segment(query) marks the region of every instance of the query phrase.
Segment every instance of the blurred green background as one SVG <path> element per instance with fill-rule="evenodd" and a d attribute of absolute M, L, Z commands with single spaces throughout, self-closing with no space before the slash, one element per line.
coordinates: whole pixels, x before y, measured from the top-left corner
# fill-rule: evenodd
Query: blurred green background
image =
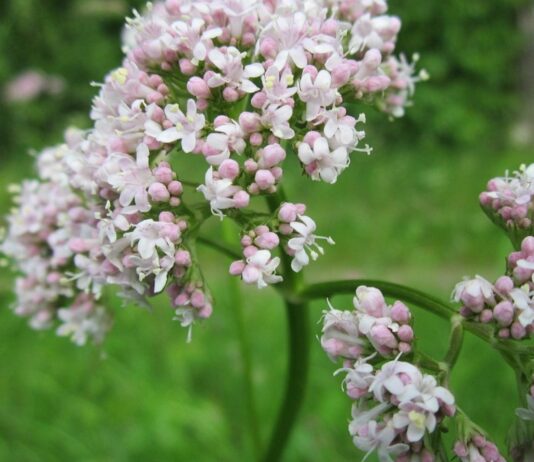
<path fill-rule="evenodd" d="M 531 159 L 528 90 L 521 82 L 528 73 L 528 2 L 517 0 L 427 0 L 391 0 L 391 11 L 404 19 L 398 50 L 421 53 L 421 63 L 433 78 L 420 86 L 407 118 L 391 123 L 368 108 L 367 141 L 376 149 L 370 158 L 354 154 L 352 165 L 333 187 L 302 180 L 297 164 L 288 165 L 286 188 L 293 201 L 305 200 L 322 233 L 332 235 L 338 244 L 306 273 L 308 281 L 353 277 L 381 278 L 415 286 L 447 299 L 455 283 L 465 275 L 482 274 L 491 279 L 502 273 L 505 255 L 511 250 L 507 240 L 479 211 L 477 197 L 488 179 Z M 243 396 L 242 367 L 237 340 L 235 300 L 225 258 L 206 250 L 202 254 L 216 302 L 214 318 L 195 330 L 192 344 L 185 344 L 185 333 L 172 319 L 172 312 L 161 299 L 150 313 L 134 307 L 123 308 L 119 300 L 109 299 L 116 308 L 116 325 L 102 348 L 78 348 L 50 332 L 36 333 L 10 312 L 12 276 L 2 267 L 0 284 L 0 461 L 253 461 Z M 26 102 L 0 101 L 0 214 L 10 209 L 6 185 L 33 174 L 30 151 L 60 142 L 62 130 L 68 125 L 89 126 L 88 111 L 95 90 L 88 82 L 102 80 L 106 72 L 120 63 L 120 33 L 125 13 L 142 3 L 117 0 L 7 0 L 0 3 L 0 80 L 3 84 L 29 68 L 64 78 L 65 91 Z M 336 366 L 327 360 L 313 338 L 310 385 L 301 418 L 287 452 L 287 461 L 360 461 L 347 432 L 351 401 L 340 391 L 340 379 L 331 376 Z M 498 356 L 477 340 L 468 338 L 452 383 L 460 405 L 502 445 L 517 402 L 512 374 Z M 265 439 L 280 401 L 286 361 L 285 322 L 283 308 L 274 290 L 259 292 L 242 288 L 259 411 Z M 443 353 L 449 332 L 446 324 L 416 310 L 416 331 L 422 346 L 435 356 Z M 325 303 L 312 305 L 312 318 L 318 320 Z M 351 299 L 340 297 L 334 305 L 349 308 Z"/>

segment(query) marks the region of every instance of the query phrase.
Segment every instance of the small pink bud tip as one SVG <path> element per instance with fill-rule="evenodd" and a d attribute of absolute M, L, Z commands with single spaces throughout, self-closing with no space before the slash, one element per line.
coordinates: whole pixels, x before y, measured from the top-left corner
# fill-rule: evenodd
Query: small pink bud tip
<path fill-rule="evenodd" d="M 276 180 L 270 171 L 262 169 L 257 171 L 255 175 L 255 181 L 261 190 L 267 190 L 276 183 Z"/>
<path fill-rule="evenodd" d="M 178 250 L 175 255 L 175 263 L 181 266 L 188 267 L 190 266 L 192 262 L 191 260 L 191 256 L 189 252 L 185 250 Z"/>
<path fill-rule="evenodd" d="M 391 311 L 391 316 L 394 321 L 403 324 L 407 323 L 411 320 L 411 315 L 410 311 L 406 305 L 400 301 L 396 301 L 393 305 Z"/>
<path fill-rule="evenodd" d="M 239 175 L 240 168 L 238 163 L 232 159 L 225 159 L 220 165 L 218 171 L 222 178 L 233 180 Z"/>
<path fill-rule="evenodd" d="M 289 223 L 296 220 L 297 218 L 298 210 L 295 204 L 289 203 L 284 203 L 280 209 L 278 215 L 279 220 L 283 222 Z"/>
<path fill-rule="evenodd" d="M 247 192 L 243 191 L 238 191 L 233 197 L 234 202 L 234 206 L 237 208 L 243 208 L 248 206 L 250 202 L 250 196 Z"/>
<path fill-rule="evenodd" d="M 245 267 L 245 262 L 241 260 L 240 260 L 232 262 L 232 263 L 229 270 L 230 274 L 234 276 L 238 276 L 241 275 Z"/>
<path fill-rule="evenodd" d="M 155 202 L 167 202 L 170 198 L 170 194 L 166 186 L 161 183 L 157 182 L 150 185 L 148 192 L 151 198 Z"/>
<path fill-rule="evenodd" d="M 211 303 L 207 303 L 199 310 L 198 315 L 201 319 L 205 319 L 210 318 L 213 312 L 213 307 Z"/>
<path fill-rule="evenodd" d="M 167 188 L 171 195 L 176 196 L 177 196 L 181 195 L 183 191 L 183 187 L 181 182 L 174 180 L 169 183 Z"/>
<path fill-rule="evenodd" d="M 268 232 L 262 234 L 256 238 L 254 242 L 258 247 L 269 250 L 273 249 L 279 245 L 279 238 L 277 234 L 272 232 Z"/>
<path fill-rule="evenodd" d="M 210 99 L 211 93 L 209 87 L 205 81 L 201 78 L 195 76 L 190 79 L 187 84 L 187 89 L 190 93 L 198 98 L 205 99 Z"/>
<path fill-rule="evenodd" d="M 266 146 L 262 151 L 260 155 L 263 168 L 270 168 L 275 166 L 285 159 L 286 153 L 284 149 L 277 143 Z"/>
<path fill-rule="evenodd" d="M 377 325 L 372 328 L 370 333 L 372 338 L 378 344 L 392 349 L 397 348 L 398 344 L 396 339 L 392 332 L 385 326 L 381 325 Z"/>
<path fill-rule="evenodd" d="M 398 336 L 401 341 L 409 343 L 412 342 L 412 341 L 414 337 L 414 333 L 412 327 L 408 325 L 404 325 L 399 328 L 399 329 L 397 333 Z"/>

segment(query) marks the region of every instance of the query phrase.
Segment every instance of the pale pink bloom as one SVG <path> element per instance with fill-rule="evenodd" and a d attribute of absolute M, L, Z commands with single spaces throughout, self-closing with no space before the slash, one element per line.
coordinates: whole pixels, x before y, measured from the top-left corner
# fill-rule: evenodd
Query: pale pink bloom
<path fill-rule="evenodd" d="M 333 238 L 329 237 L 318 236 L 314 234 L 316 227 L 314 220 L 307 216 L 299 215 L 298 220 L 290 223 L 291 228 L 295 231 L 297 237 L 292 237 L 288 242 L 288 246 L 293 253 L 293 258 L 291 264 L 292 271 L 299 272 L 305 266 L 309 264 L 310 255 L 312 260 L 316 260 L 318 256 L 324 254 L 324 250 L 316 241 L 320 239 L 325 240 L 332 245 L 334 244 Z"/>
<path fill-rule="evenodd" d="M 306 119 L 310 121 L 316 118 L 327 107 L 331 105 L 335 102 L 337 95 L 337 91 L 332 86 L 332 81 L 330 73 L 326 70 L 321 70 L 314 79 L 311 73 L 304 73 L 298 84 L 298 93 L 301 100 L 307 103 L 306 112 Z"/>
<path fill-rule="evenodd" d="M 467 279 L 461 282 L 456 285 L 452 295 L 452 299 L 457 302 L 463 302 L 469 309 L 481 310 L 485 302 L 491 302 L 494 298 L 494 286 L 489 281 L 478 275 L 473 279 Z"/>
<path fill-rule="evenodd" d="M 411 382 L 421 378 L 422 374 L 417 367 L 409 363 L 396 360 L 395 361 L 391 361 L 383 365 L 376 375 L 374 380 L 370 387 L 370 390 L 378 401 L 384 402 L 387 393 L 397 397 L 403 393 L 406 387 L 405 383 L 400 376 L 403 375 L 409 377 Z"/>
<path fill-rule="evenodd" d="M 176 35 L 175 37 L 169 34 L 167 38 L 168 44 L 171 48 L 175 48 L 181 51 L 185 48 L 189 54 L 194 65 L 198 65 L 200 61 L 205 61 L 209 50 L 213 47 L 212 40 L 220 36 L 223 32 L 221 28 L 217 27 L 206 28 L 206 22 L 200 18 L 192 18 L 190 22 L 180 21 L 176 21 L 172 23 L 172 30 Z"/>
<path fill-rule="evenodd" d="M 326 138 L 320 137 L 314 141 L 313 146 L 311 146 L 307 143 L 301 143 L 298 148 L 298 156 L 302 163 L 307 167 L 306 169 L 310 176 L 314 180 L 322 180 L 328 183 L 332 184 L 336 182 L 338 176 L 344 169 L 348 167 L 350 161 L 346 147 L 340 147 L 332 151 Z"/>
<path fill-rule="evenodd" d="M 138 211 L 147 212 L 151 207 L 148 197 L 148 189 L 155 180 L 149 165 L 149 152 L 148 147 L 144 144 L 140 144 L 137 149 L 137 154 L 135 159 L 131 156 L 127 154 L 117 153 L 111 155 L 103 168 L 109 167 L 112 172 L 107 178 L 107 181 L 114 190 L 120 193 L 119 200 L 120 205 L 124 208 L 124 213 L 133 213 Z"/>
<path fill-rule="evenodd" d="M 270 284 L 274 284 L 282 281 L 284 279 L 275 273 L 276 270 L 280 263 L 280 257 L 272 257 L 270 250 L 259 250 L 251 256 L 247 258 L 245 267 L 242 274 L 243 280 L 248 284 L 256 284 L 259 289 L 265 288 Z"/>
<path fill-rule="evenodd" d="M 219 179 L 214 176 L 213 167 L 211 167 L 206 171 L 205 178 L 205 182 L 196 189 L 203 194 L 205 199 L 209 201 L 212 213 L 219 216 L 222 221 L 224 216 L 222 210 L 235 207 L 235 201 L 233 197 L 237 192 L 241 191 L 241 188 L 233 185 L 232 180 L 224 178 Z"/>
<path fill-rule="evenodd" d="M 519 288 L 513 289 L 510 293 L 511 298 L 513 299 L 514 305 L 520 312 L 518 319 L 519 322 L 523 327 L 527 327 L 534 324 L 534 293 L 529 292 L 529 286 L 525 285 L 523 288 Z"/>
<path fill-rule="evenodd" d="M 170 104 L 165 107 L 165 114 L 168 120 L 174 124 L 174 126 L 158 133 L 155 137 L 158 141 L 165 143 L 171 143 L 181 139 L 182 148 L 184 152 L 188 153 L 192 152 L 196 145 L 200 133 L 205 125 L 205 115 L 197 113 L 197 105 L 193 99 L 189 99 L 187 103 L 187 112 L 185 115 L 180 109 L 178 104 Z M 148 134 L 153 135 L 150 132 Z"/>
<path fill-rule="evenodd" d="M 158 249 L 165 255 L 174 257 L 175 248 L 174 243 L 169 239 L 167 231 L 170 224 L 163 222 L 157 222 L 151 219 L 146 219 L 137 224 L 132 231 L 125 234 L 129 241 L 131 246 L 137 246 L 137 251 L 142 259 L 146 260 L 154 258 L 158 256 Z"/>
<path fill-rule="evenodd" d="M 96 343 L 100 343 L 109 329 L 111 324 L 111 320 L 104 308 L 95 305 L 93 299 L 87 296 L 83 295 L 78 298 L 73 305 L 68 308 L 62 308 L 58 310 L 57 315 L 61 323 L 55 332 L 60 336 L 69 336 L 75 344 L 79 346 L 85 345 L 87 340 L 91 339 Z"/>
<path fill-rule="evenodd" d="M 209 59 L 221 72 L 213 75 L 208 81 L 208 85 L 213 88 L 225 85 L 242 91 L 246 93 L 254 93 L 260 89 L 249 79 L 260 77 L 264 72 L 263 66 L 259 63 L 251 64 L 243 67 L 241 51 L 234 47 L 228 47 L 224 52 L 216 48 L 211 50 L 208 55 Z"/>
<path fill-rule="evenodd" d="M 353 434 L 353 441 L 356 447 L 366 453 L 363 460 L 364 462 L 375 450 L 380 462 L 393 462 L 395 457 L 407 451 L 410 446 L 400 443 L 392 444 L 396 437 L 396 433 L 390 425 L 380 425 L 375 421 L 370 421 L 366 426 L 365 430 L 360 432 L 363 434 L 357 433 Z"/>
<path fill-rule="evenodd" d="M 373 17 L 369 14 L 363 14 L 354 24 L 351 30 L 351 39 L 349 45 L 350 53 L 356 53 L 366 48 L 369 49 L 374 48 L 387 53 L 393 50 L 397 34 L 400 29 L 400 20 L 392 16 L 377 16 Z"/>
<path fill-rule="evenodd" d="M 220 154 L 210 155 L 206 157 L 208 162 L 213 165 L 220 165 L 225 160 L 229 158 L 231 152 L 235 152 L 238 154 L 242 154 L 246 146 L 244 139 L 244 134 L 239 124 L 234 121 L 229 122 L 215 128 L 216 133 L 211 133 L 207 138 L 206 143 L 215 151 Z"/>
<path fill-rule="evenodd" d="M 263 109 L 261 120 L 263 126 L 271 130 L 272 134 L 281 139 L 291 139 L 296 135 L 289 122 L 293 114 L 293 110 L 291 106 L 287 105 L 280 106 L 272 104 L 270 104 Z"/>
<path fill-rule="evenodd" d="M 263 86 L 263 90 L 269 102 L 276 105 L 285 103 L 297 93 L 297 87 L 293 85 L 295 84 L 294 76 L 290 68 L 285 68 L 282 72 L 275 65 L 269 67 L 262 78 Z"/>

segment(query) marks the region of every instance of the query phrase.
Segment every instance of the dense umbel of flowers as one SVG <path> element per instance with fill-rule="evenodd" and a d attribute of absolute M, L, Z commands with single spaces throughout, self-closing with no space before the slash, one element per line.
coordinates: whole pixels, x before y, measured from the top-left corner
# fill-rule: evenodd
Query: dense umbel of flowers
<path fill-rule="evenodd" d="M 488 182 L 487 191 L 480 194 L 480 203 L 485 211 L 491 219 L 510 233 L 512 238 L 519 241 L 526 236 L 534 234 L 534 163 L 528 166 L 524 165 L 517 171 L 510 175 L 507 173 L 505 177 L 494 178 Z"/>
<path fill-rule="evenodd" d="M 454 447 L 454 452 L 461 462 L 506 462 L 506 460 L 500 453 L 496 445 L 490 441 L 487 440 L 482 434 L 475 433 L 461 441 L 457 441 Z"/>
<path fill-rule="evenodd" d="M 400 355 L 411 350 L 413 331 L 410 325 L 411 313 L 406 305 L 398 301 L 391 306 L 387 305 L 379 289 L 362 286 L 357 288 L 354 300 L 355 311 L 339 311 L 332 308 L 325 313 L 321 343 L 325 351 L 332 359 L 344 358 L 344 367 L 336 372 L 346 374 L 343 383 L 347 395 L 354 400 L 349 430 L 356 447 L 368 453 L 376 452 L 381 462 L 408 462 L 415 460 L 430 462 L 436 460 L 433 448 L 426 446 L 426 435 L 436 432 L 444 417 L 455 415 L 455 401 L 453 395 L 445 388 L 439 385 L 435 377 L 424 373 L 413 364 L 398 360 Z M 386 362 L 382 360 L 394 355 L 398 357 Z"/>
<path fill-rule="evenodd" d="M 493 284 L 480 276 L 463 281 L 457 284 L 453 293 L 453 300 L 462 303 L 461 314 L 471 320 L 494 326 L 495 330 L 501 338 L 523 339 L 531 336 L 534 330 L 534 236 L 529 236 L 522 241 L 520 250 L 510 254 L 508 258 L 508 269 L 507 274 L 500 277 Z"/>
<path fill-rule="evenodd" d="M 273 215 L 253 212 L 251 199 L 275 193 L 284 176 L 283 161 L 300 162 L 304 173 L 312 180 L 333 183 L 349 164 L 352 151 L 371 152 L 367 145 L 362 146 L 365 103 L 395 117 L 402 116 L 419 79 L 412 63 L 393 54 L 401 20 L 386 14 L 386 0 L 216 0 L 208 1 L 170 0 L 147 5 L 145 12 L 128 19 L 123 39 L 125 56 L 122 66 L 109 73 L 94 100 L 91 115 L 95 127 L 86 131 L 69 130 L 63 145 L 44 151 L 38 159 L 40 181 L 24 183 L 17 198 L 18 206 L 11 215 L 3 252 L 14 259 L 23 276 L 18 280 L 16 313 L 29 317 L 34 327 L 48 327 L 60 321 L 59 333 L 72 335 L 77 342 L 100 339 L 109 325 L 108 316 L 97 302 L 105 285 L 118 285 L 124 294 L 144 304 L 146 298 L 166 290 L 180 322 L 186 327 L 212 314 L 212 301 L 196 257 L 195 241 L 202 223 L 211 216 L 234 219 L 242 228 L 243 259 L 232 263 L 231 273 L 260 288 L 280 282 L 278 251 L 290 255 L 292 271 L 299 271 L 323 252 L 321 241 L 332 244 L 332 239 L 315 235 L 316 224 L 301 204 L 281 203 Z M 194 156 L 196 165 L 204 165 L 200 183 L 187 176 Z M 391 350 L 407 348 L 408 342 L 402 341 Z"/>

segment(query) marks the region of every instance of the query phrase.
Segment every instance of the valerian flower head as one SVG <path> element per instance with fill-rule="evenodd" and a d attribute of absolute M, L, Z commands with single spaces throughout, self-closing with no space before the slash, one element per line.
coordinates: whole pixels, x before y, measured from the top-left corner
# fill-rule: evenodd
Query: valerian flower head
<path fill-rule="evenodd" d="M 232 264 L 229 272 L 260 288 L 282 282 L 286 271 L 300 271 L 324 252 L 320 240 L 333 245 L 333 239 L 316 234 L 316 225 L 303 204 L 277 203 L 268 214 L 254 210 L 254 205 L 266 195 L 276 203 L 285 174 L 284 162 L 299 162 L 310 179 L 334 184 L 349 164 L 352 153 L 372 151 L 358 145 L 366 135 L 360 124 L 365 121 L 364 103 L 399 115 L 413 93 L 413 67 L 393 55 L 400 21 L 386 14 L 386 0 L 331 1 L 327 0 L 270 1 L 227 0 L 186 2 L 168 0 L 149 3 L 144 11 L 128 19 L 123 38 L 124 60 L 99 83 L 90 114 L 94 126 L 88 130 L 67 129 L 64 143 L 38 155 L 39 181 L 23 183 L 16 208 L 8 218 L 9 228 L 1 250 L 14 260 L 21 274 L 17 284 L 16 313 L 27 317 L 36 329 L 61 325 L 57 333 L 70 336 L 78 345 L 87 340 L 100 341 L 110 325 L 98 299 L 106 285 L 116 286 L 125 297 L 145 306 L 153 295 L 165 291 L 169 296 L 178 321 L 189 330 L 194 322 L 210 317 L 214 303 L 195 250 L 201 227 L 212 216 L 234 220 L 240 228 L 243 257 Z M 372 343 L 384 353 L 409 350 L 411 328 L 398 321 L 388 323 L 381 320 L 367 325 L 365 349 Z M 81 301 L 86 294 L 94 298 L 93 309 L 86 309 L 90 301 Z M 220 245 L 220 233 L 214 230 L 211 239 Z M 291 260 L 291 269 L 283 268 L 286 256 Z M 356 105 L 359 114 L 350 114 Z"/>

